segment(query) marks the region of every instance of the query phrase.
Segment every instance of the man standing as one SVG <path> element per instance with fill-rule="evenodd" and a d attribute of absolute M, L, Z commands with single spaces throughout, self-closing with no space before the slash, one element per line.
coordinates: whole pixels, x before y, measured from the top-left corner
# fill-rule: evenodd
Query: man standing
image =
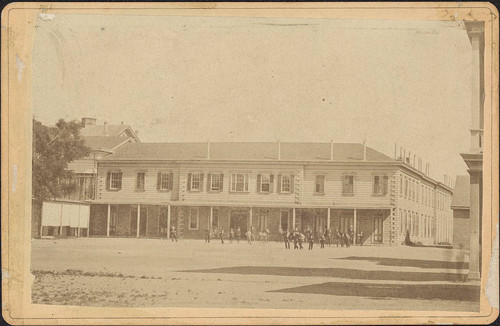
<path fill-rule="evenodd" d="M 289 234 L 288 229 L 283 232 L 282 231 L 283 238 L 285 245 L 285 249 L 290 249 L 289 236 Z"/>
<path fill-rule="evenodd" d="M 172 240 L 173 243 L 174 240 L 174 238 L 176 243 L 177 241 L 176 229 L 175 226 L 172 226 L 170 232 L 171 233 L 170 236 Z"/>
<path fill-rule="evenodd" d="M 210 234 L 211 233 L 210 231 L 210 227 L 207 227 L 206 231 L 205 229 L 205 242 L 210 243 L 210 236 L 211 238 Z"/>
<path fill-rule="evenodd" d="M 221 227 L 219 231 L 219 236 L 222 244 L 224 244 L 223 235 L 224 237 L 224 231 L 222 227 Z"/>

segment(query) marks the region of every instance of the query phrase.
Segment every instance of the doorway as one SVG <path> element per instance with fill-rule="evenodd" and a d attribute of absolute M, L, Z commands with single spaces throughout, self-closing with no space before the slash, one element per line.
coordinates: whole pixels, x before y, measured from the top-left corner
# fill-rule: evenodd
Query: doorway
<path fill-rule="evenodd" d="M 373 234 L 372 241 L 375 243 L 382 243 L 383 239 L 383 218 L 377 217 L 375 218 L 373 218 Z"/>
<path fill-rule="evenodd" d="M 248 223 L 249 213 L 247 210 L 231 210 L 230 217 L 230 228 L 231 228 L 236 231 L 239 227 L 241 231 L 242 236 L 243 235 L 247 232 L 248 227 Z"/>

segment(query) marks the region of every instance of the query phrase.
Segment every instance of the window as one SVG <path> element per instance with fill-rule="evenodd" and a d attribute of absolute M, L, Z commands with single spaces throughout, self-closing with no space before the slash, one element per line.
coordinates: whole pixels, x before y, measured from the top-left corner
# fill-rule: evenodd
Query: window
<path fill-rule="evenodd" d="M 408 196 L 408 180 L 405 176 L 405 190 L 404 195 L 406 199 Z"/>
<path fill-rule="evenodd" d="M 234 173 L 236 174 L 231 174 L 231 191 L 234 192 L 248 192 L 248 174 L 244 173 Z"/>
<path fill-rule="evenodd" d="M 320 194 L 324 194 L 324 188 L 325 176 L 323 175 L 317 175 L 316 178 L 315 189 L 315 193 Z"/>
<path fill-rule="evenodd" d="M 270 174 L 260 174 L 257 176 L 258 190 L 259 192 L 268 193 L 273 192 L 274 175 Z"/>
<path fill-rule="evenodd" d="M 189 217 L 189 229 L 192 230 L 197 230 L 198 228 L 198 222 L 199 218 L 198 214 L 199 212 L 198 208 L 190 208 L 189 211 L 190 212 Z"/>
<path fill-rule="evenodd" d="M 292 193 L 293 191 L 293 177 L 292 175 L 284 174 L 282 176 L 281 174 L 280 191 L 280 192 L 285 193 Z"/>
<path fill-rule="evenodd" d="M 208 186 L 208 190 L 214 192 L 219 192 L 223 191 L 223 174 L 208 174 L 208 181 L 209 179 Z"/>
<path fill-rule="evenodd" d="M 373 194 L 378 195 L 387 195 L 388 177 L 386 176 L 380 176 L 376 175 L 378 176 L 374 176 L 373 183 Z"/>
<path fill-rule="evenodd" d="M 110 190 L 119 190 L 121 189 L 122 181 L 122 173 L 120 172 L 108 172 L 107 179 L 107 189 Z"/>
<path fill-rule="evenodd" d="M 191 191 L 200 191 L 202 190 L 203 182 L 203 173 L 189 173 L 188 176 L 188 190 Z"/>
<path fill-rule="evenodd" d="M 138 174 L 137 172 L 136 183 L 136 190 L 143 191 L 144 191 L 145 187 L 145 173 L 143 172 L 139 172 Z"/>
<path fill-rule="evenodd" d="M 403 178 L 404 177 L 400 176 L 400 196 L 402 196 L 403 192 Z"/>
<path fill-rule="evenodd" d="M 400 234 L 404 234 L 403 216 L 403 212 L 402 209 L 399 209 L 400 225 Z"/>
<path fill-rule="evenodd" d="M 159 190 L 172 190 L 173 174 L 171 173 L 166 173 L 160 172 L 158 173 L 157 188 Z"/>
<path fill-rule="evenodd" d="M 353 194 L 354 192 L 354 175 L 344 175 L 343 182 L 343 194 Z"/>

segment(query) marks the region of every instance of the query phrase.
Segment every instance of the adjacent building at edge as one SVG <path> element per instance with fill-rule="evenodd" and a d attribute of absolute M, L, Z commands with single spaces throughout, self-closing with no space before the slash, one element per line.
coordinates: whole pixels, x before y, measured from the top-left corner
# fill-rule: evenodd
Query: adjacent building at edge
<path fill-rule="evenodd" d="M 130 143 L 97 161 L 97 193 L 90 210 L 90 236 L 147 237 L 168 237 L 171 226 L 176 226 L 178 236 L 185 238 L 203 238 L 208 229 L 224 228 L 226 236 L 230 228 L 240 228 L 243 235 L 252 225 L 256 232 L 270 229 L 271 239 L 279 240 L 280 230 L 337 228 L 344 233 L 352 226 L 363 244 L 397 245 L 403 243 L 407 229 L 413 242 L 429 245 L 452 244 L 453 218 L 450 206 L 453 189 L 432 179 L 407 158 L 392 158 L 361 144 L 319 143 L 223 143 Z"/>

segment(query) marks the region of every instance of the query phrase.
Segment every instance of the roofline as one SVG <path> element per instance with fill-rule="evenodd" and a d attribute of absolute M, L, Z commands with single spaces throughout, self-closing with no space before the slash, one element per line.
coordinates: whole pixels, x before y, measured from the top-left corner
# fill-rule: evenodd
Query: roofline
<path fill-rule="evenodd" d="M 112 148 L 111 149 L 112 153 L 111 151 L 112 154 L 116 149 L 120 147 L 126 143 L 128 143 L 130 141 L 132 137 L 127 137 L 123 142 L 119 144 Z"/>
<path fill-rule="evenodd" d="M 137 141 L 137 142 L 141 143 L 141 142 L 138 136 L 131 126 L 129 125 L 127 125 L 125 129 L 126 131 L 126 129 L 130 129 L 131 132 L 134 137 Z"/>

